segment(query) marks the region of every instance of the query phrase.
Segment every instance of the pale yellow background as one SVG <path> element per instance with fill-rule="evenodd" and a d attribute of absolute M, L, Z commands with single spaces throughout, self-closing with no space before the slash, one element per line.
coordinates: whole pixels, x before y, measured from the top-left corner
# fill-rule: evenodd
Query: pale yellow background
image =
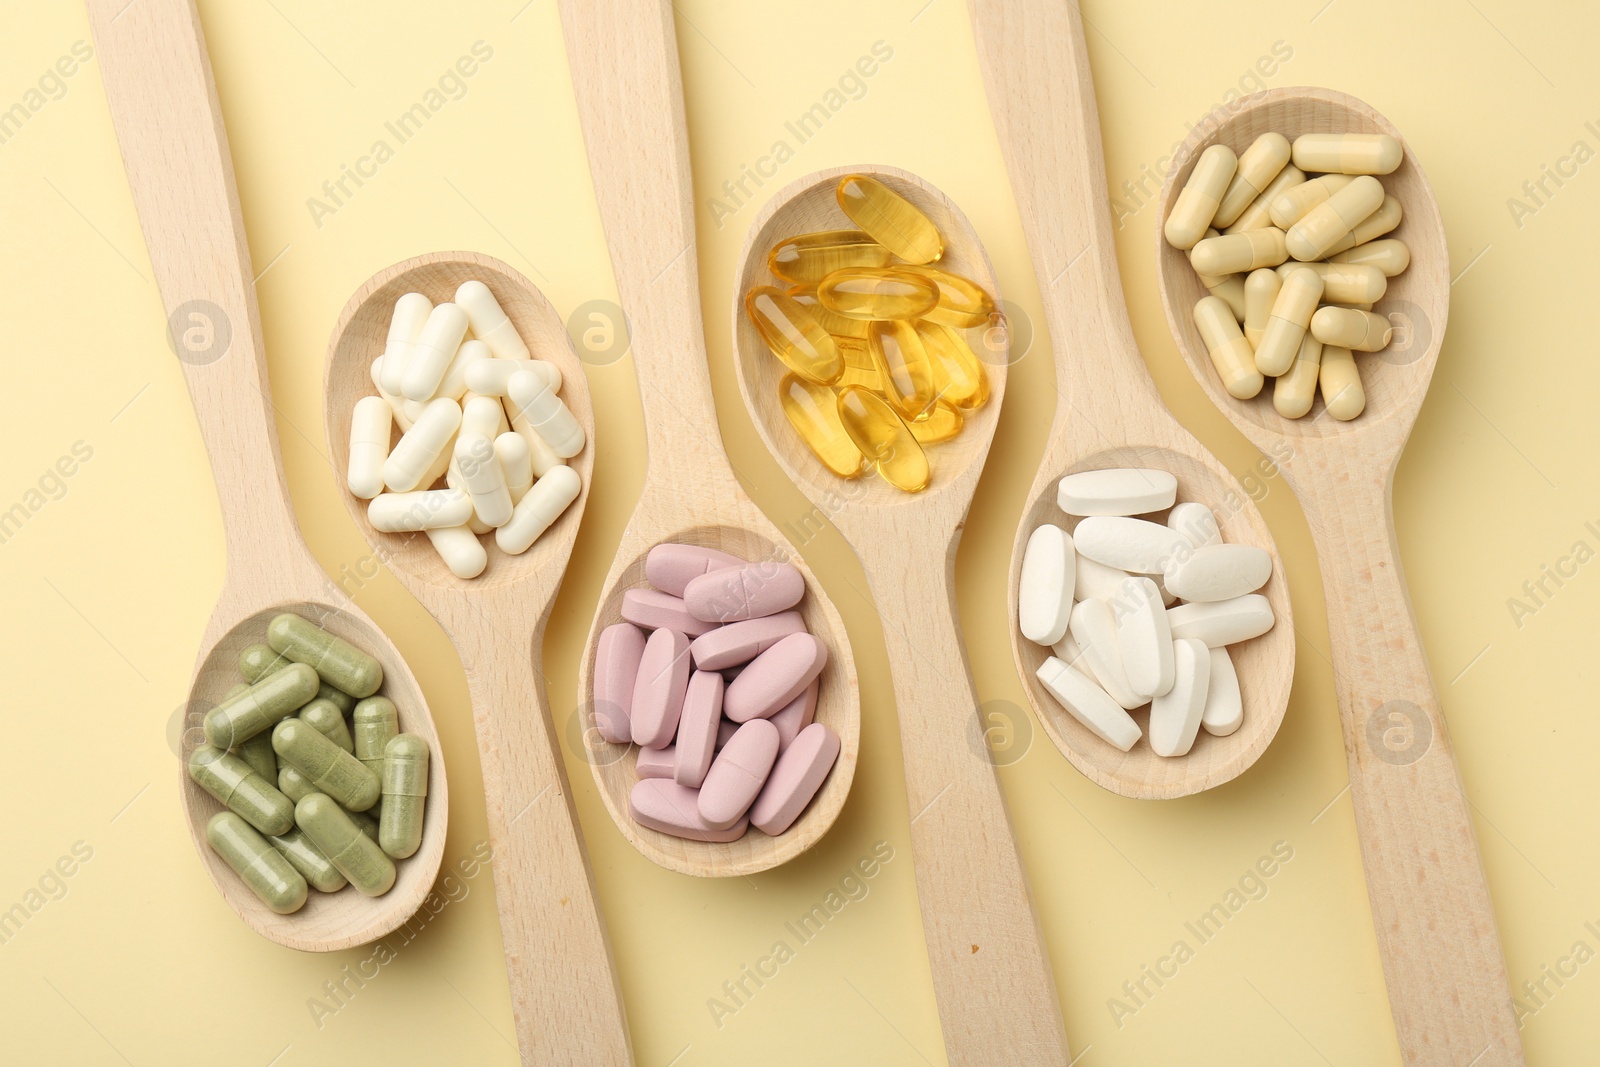
<path fill-rule="evenodd" d="M 0 148 L 0 320 L 7 380 L 0 432 L 0 511 L 81 439 L 94 456 L 0 551 L 0 671 L 6 679 L 0 910 L 17 902 L 80 840 L 94 855 L 0 952 L 1 1059 L 18 1063 L 503 1063 L 516 1060 L 492 887 L 486 874 L 320 1028 L 306 1002 L 368 951 L 303 956 L 248 933 L 204 879 L 180 820 L 167 724 L 183 697 L 224 562 L 213 487 L 130 201 L 94 62 Z M 1404 130 L 1440 194 L 1456 281 L 1448 342 L 1396 484 L 1397 521 L 1408 578 L 1471 800 L 1514 985 L 1539 978 L 1600 929 L 1594 680 L 1600 565 L 1587 565 L 1519 628 L 1505 602 L 1581 542 L 1600 549 L 1600 478 L 1596 474 L 1593 235 L 1600 224 L 1600 166 L 1588 165 L 1518 226 L 1506 202 L 1581 140 L 1600 150 L 1595 11 L 1497 0 L 1406 5 L 1295 0 L 1291 3 L 1085 4 L 1112 187 L 1153 163 L 1280 41 L 1293 53 L 1266 85 L 1325 84 L 1363 96 Z M 1056 970 L 1069 1036 L 1083 1063 L 1397 1063 L 1347 794 L 1316 560 L 1295 499 L 1196 389 L 1172 346 L 1153 286 L 1154 209 L 1145 207 L 1117 233 L 1123 283 L 1147 361 L 1175 414 L 1258 492 L 1289 572 L 1299 634 L 1297 683 L 1278 741 L 1243 779 L 1201 797 L 1161 804 L 1124 800 L 1090 785 L 1041 736 L 1001 774 Z M 349 5 L 289 0 L 202 3 L 255 266 L 286 470 L 305 536 L 330 574 L 365 555 L 326 462 L 319 383 L 328 334 L 349 293 L 377 269 L 414 253 L 466 247 L 499 256 L 537 281 L 561 313 L 615 295 L 587 176 L 553 0 Z M 642 1065 L 943 1062 L 914 889 L 896 726 L 878 621 L 855 560 L 830 528 L 805 553 L 847 620 L 862 679 L 862 759 L 846 812 L 821 846 L 783 869 L 748 879 L 698 881 L 654 868 L 614 833 L 582 762 L 566 753 Z M 730 369 L 729 288 L 753 203 L 716 225 L 707 202 L 879 40 L 894 56 L 762 192 L 829 165 L 872 160 L 915 170 L 964 205 L 1022 315 L 1039 318 L 1037 291 L 979 81 L 965 7 L 957 0 L 739 5 L 681 0 L 677 22 L 695 175 L 705 321 L 723 434 L 755 499 L 780 526 L 809 508 L 754 435 Z M 1049 348 L 1040 338 L 1016 367 L 957 568 L 966 633 L 981 698 L 1023 704 L 1007 643 L 1004 580 L 1016 520 L 1056 400 Z M 588 371 L 598 418 L 596 486 L 545 650 L 552 708 L 566 722 L 591 608 L 643 475 L 637 392 L 627 359 Z M 408 655 L 435 711 L 453 786 L 448 865 L 486 835 L 478 765 L 459 660 L 430 619 L 386 572 L 356 596 Z M 478 39 L 495 51 L 467 88 L 320 229 L 305 205 Z M 706 1002 L 759 957 L 881 840 L 895 856 L 831 925 L 719 1029 Z M 1114 1022 L 1107 1001 L 1171 947 L 1277 841 L 1294 859 L 1138 1013 Z M 77 5 L 10 2 L 0 37 L 0 108 L 11 105 L 89 30 Z M 1600 1037 L 1600 963 L 1522 1003 L 1530 1063 L 1577 1063 Z"/>

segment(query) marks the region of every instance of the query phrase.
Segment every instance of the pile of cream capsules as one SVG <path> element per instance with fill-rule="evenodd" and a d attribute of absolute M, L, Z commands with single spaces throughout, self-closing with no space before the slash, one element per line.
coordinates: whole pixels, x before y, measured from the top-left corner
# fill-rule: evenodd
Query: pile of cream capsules
<path fill-rule="evenodd" d="M 308 899 L 308 888 L 334 894 L 348 883 L 370 898 L 385 894 L 396 881 L 395 861 L 412 856 L 421 846 L 430 750 L 421 736 L 400 733 L 396 705 L 377 692 L 383 681 L 382 667 L 369 655 L 296 614 L 284 613 L 269 622 L 265 644 L 251 645 L 240 656 L 241 682 L 203 720 L 205 740 L 188 758 L 191 779 L 227 808 L 207 823 L 207 842 L 270 909 L 283 915 L 299 910 Z"/>
<path fill-rule="evenodd" d="M 973 280 L 934 267 L 944 254 L 944 239 L 928 216 L 877 178 L 848 174 L 836 185 L 836 199 L 846 218 L 858 228 L 801 233 L 781 241 L 767 254 L 768 269 L 781 285 L 756 286 L 745 295 L 745 311 L 766 345 L 789 370 L 779 385 L 781 406 L 796 432 L 825 466 L 841 478 L 853 478 L 869 468 L 900 490 L 918 493 L 929 484 L 932 469 L 924 447 L 959 435 L 967 415 L 987 402 L 990 387 L 983 366 L 960 330 L 986 325 L 995 313 L 993 298 Z"/>
<path fill-rule="evenodd" d="M 1021 566 L 1018 593 L 1019 628 L 1027 639 L 1054 651 L 1036 673 L 1042 684 L 1082 725 L 1123 752 L 1132 749 L 1144 733 L 1130 712 L 1148 706 L 1149 745 L 1159 757 L 1178 757 L 1189 753 L 1201 728 L 1218 737 L 1232 734 L 1244 721 L 1239 679 L 1226 646 L 1258 637 L 1272 628 L 1275 616 L 1266 597 L 1256 592 L 1271 578 L 1271 555 L 1254 546 L 1223 543 L 1214 514 L 1203 502 L 1177 502 L 1177 478 L 1160 469 L 1124 468 L 1079 472 L 1060 479 L 1057 502 L 1073 527 L 1042 524 L 1031 533 Z"/>
<path fill-rule="evenodd" d="M 649 551 L 644 571 L 652 587 L 624 592 L 620 622 L 603 629 L 597 645 L 593 684 L 594 727 L 607 742 L 640 745 L 629 809 L 635 822 L 668 835 L 708 842 L 736 841 L 753 825 L 768 836 L 779 836 L 795 822 L 821 787 L 839 755 L 841 740 L 827 725 L 814 721 L 827 646 L 808 631 L 797 606 L 805 595 L 805 576 L 786 562 L 749 562 L 718 550 L 666 542 Z"/>
<path fill-rule="evenodd" d="M 558 395 L 562 376 L 554 363 L 534 358 L 487 286 L 473 279 L 459 286 L 454 301 L 435 305 L 422 293 L 407 293 L 397 300 L 384 351 L 371 366 L 377 395 L 359 399 L 353 410 L 347 485 L 353 495 L 370 501 L 367 518 L 383 533 L 424 532 L 452 573 L 465 580 L 479 576 L 489 564 L 483 535 L 491 533 L 497 550 L 513 556 L 525 552 L 581 493 L 580 475 L 564 462 L 585 448 L 585 432 Z M 401 434 L 390 446 L 395 427 Z"/>
<path fill-rule="evenodd" d="M 1311 411 L 1319 386 L 1328 415 L 1343 422 L 1356 418 L 1365 407 L 1365 393 L 1353 353 L 1378 352 L 1391 342 L 1392 326 L 1371 308 L 1386 292 L 1388 279 L 1406 270 L 1410 252 L 1400 239 L 1380 239 L 1401 223 L 1399 200 L 1386 194 L 1377 176 L 1392 173 L 1404 159 L 1397 139 L 1382 134 L 1305 134 L 1291 142 L 1273 131 L 1258 137 L 1241 156 L 1222 144 L 1212 144 L 1201 155 L 1165 222 L 1164 235 L 1171 246 L 1184 251 L 1209 294 L 1195 305 L 1193 318 L 1226 390 L 1239 400 L 1255 397 L 1273 376 L 1273 407 L 1285 418 L 1299 418 Z"/>

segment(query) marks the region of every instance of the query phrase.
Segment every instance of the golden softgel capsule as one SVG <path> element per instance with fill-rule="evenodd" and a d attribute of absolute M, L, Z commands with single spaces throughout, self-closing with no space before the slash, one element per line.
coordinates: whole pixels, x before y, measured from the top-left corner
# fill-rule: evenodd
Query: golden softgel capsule
<path fill-rule="evenodd" d="M 927 487 L 931 473 L 925 453 L 907 426 L 883 398 L 859 388 L 844 389 L 839 395 L 838 404 L 840 420 L 850 438 L 882 477 L 892 485 L 906 492 L 919 492 Z"/>
<path fill-rule="evenodd" d="M 986 324 L 996 310 L 993 301 L 987 292 L 974 281 L 966 277 L 935 268 L 911 265 L 899 269 L 925 277 L 935 282 L 939 289 L 938 304 L 924 316 L 925 320 L 961 329 L 977 327 Z"/>
<path fill-rule="evenodd" d="M 802 440 L 825 466 L 838 477 L 853 478 L 862 472 L 863 456 L 841 422 L 836 395 L 832 389 L 789 374 L 779 384 L 780 403 L 788 420 Z"/>
<path fill-rule="evenodd" d="M 964 410 L 974 410 L 984 405 L 989 397 L 988 377 L 981 362 L 961 333 L 945 325 L 924 319 L 916 323 L 916 331 L 922 341 L 933 376 L 936 393 L 940 399 Z"/>
<path fill-rule="evenodd" d="M 939 287 L 929 278 L 891 268 L 845 268 L 827 275 L 818 286 L 818 296 L 823 307 L 847 317 L 869 320 L 884 319 L 913 319 L 923 317 L 938 304 Z"/>
<path fill-rule="evenodd" d="M 776 287 L 764 286 L 752 290 L 745 296 L 745 308 L 749 318 L 769 350 L 794 373 L 820 384 L 827 384 L 838 379 L 843 370 L 843 361 L 831 336 L 809 311 Z"/>
<path fill-rule="evenodd" d="M 860 228 L 907 263 L 923 264 L 938 261 L 944 252 L 942 239 L 934 223 L 912 203 L 875 178 L 854 174 L 841 178 L 836 187 L 836 198 L 844 213 Z"/>
<path fill-rule="evenodd" d="M 787 295 L 812 314 L 816 320 L 827 332 L 836 337 L 842 336 L 858 338 L 864 341 L 867 335 L 870 320 L 854 318 L 838 314 L 822 306 L 817 294 L 816 285 L 807 286 L 795 285 L 786 290 Z"/>
<path fill-rule="evenodd" d="M 937 398 L 936 386 L 926 350 L 915 326 L 904 320 L 873 321 L 868 340 L 868 349 L 885 387 L 885 396 L 900 416 L 908 422 L 920 420 L 928 416 Z"/>
<path fill-rule="evenodd" d="M 889 249 L 861 230 L 829 230 L 796 235 L 779 243 L 769 252 L 768 267 L 773 274 L 789 282 L 814 285 L 834 270 L 854 266 L 880 267 L 889 264 L 892 255 Z"/>

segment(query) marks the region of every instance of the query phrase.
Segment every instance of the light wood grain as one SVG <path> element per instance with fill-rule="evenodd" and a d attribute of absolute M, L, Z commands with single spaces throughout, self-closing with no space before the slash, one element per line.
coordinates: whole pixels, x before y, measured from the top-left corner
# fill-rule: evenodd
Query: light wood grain
<path fill-rule="evenodd" d="M 582 369 L 559 315 L 531 282 L 503 262 L 473 252 L 445 252 L 420 256 L 383 270 L 358 289 L 342 313 L 330 344 L 326 375 L 325 429 L 341 496 L 376 553 L 440 623 L 463 658 L 482 765 L 497 898 L 521 1056 L 524 1064 L 630 1064 L 632 1060 L 626 1016 L 558 741 L 578 709 L 551 713 L 542 672 L 543 636 L 586 506 L 593 474 L 594 413 Z M 404 292 L 421 292 L 436 304 L 450 300 L 459 284 L 474 278 L 488 286 L 535 357 L 553 362 L 562 371 L 561 397 L 587 434 L 586 449 L 566 462 L 581 476 L 581 495 L 525 554 L 509 557 L 491 545 L 489 568 L 475 580 L 458 579 L 443 565 L 425 535 L 382 535 L 367 522 L 366 503 L 347 492 L 338 474 L 347 468 L 352 408 L 362 396 L 373 395 L 369 365 L 382 352 L 394 303 Z"/>
<path fill-rule="evenodd" d="M 1041 523 L 1066 521 L 1055 503 L 1057 482 L 1065 473 L 1109 467 L 1159 467 L 1177 475 L 1180 499 L 1209 504 L 1226 541 L 1258 546 L 1271 554 L 1274 573 L 1262 591 L 1275 611 L 1276 624 L 1266 635 L 1228 648 L 1238 672 L 1244 703 L 1244 725 L 1226 738 L 1202 732 L 1186 757 L 1159 758 L 1143 740 L 1126 754 L 1105 743 L 1072 718 L 1039 683 L 1036 673 L 1051 651 L 1026 640 L 1013 624 L 1012 645 L 1025 690 L 1048 735 L 1079 770 L 1102 786 L 1129 797 L 1163 799 L 1189 795 L 1228 782 L 1252 766 L 1275 736 L 1284 715 L 1293 678 L 1295 633 L 1283 566 L 1270 531 L 1241 484 L 1167 412 L 1138 352 L 1120 283 L 1111 226 L 1097 110 L 1077 5 L 1053 0 L 970 0 L 988 97 L 1038 279 L 1056 366 L 1059 406 L 1013 546 L 1009 611 L 1015 620 L 1021 560 L 1028 537 Z"/>
<path fill-rule="evenodd" d="M 1338 701 L 1350 771 L 1351 791 L 1382 962 L 1403 1057 L 1412 1065 L 1510 1065 L 1524 1062 L 1492 905 L 1436 688 L 1431 678 L 1399 561 L 1390 500 L 1395 469 L 1436 365 L 1448 315 L 1450 272 L 1444 229 L 1431 188 L 1408 145 L 1401 168 L 1379 180 L 1402 203 L 1403 222 L 1392 235 L 1409 245 L 1412 260 L 1374 309 L 1400 325 L 1394 348 L 1357 359 L 1367 396 L 1366 412 L 1347 424 L 1325 416 L 1321 398 L 1306 419 L 1287 420 L 1276 414 L 1266 394 L 1242 403 L 1223 391 L 1189 314 L 1202 293 L 1185 256 L 1160 241 L 1157 263 L 1162 300 L 1180 350 L 1207 395 L 1260 448 L 1291 457 L 1280 463 L 1306 514 L 1321 562 Z M 1247 97 L 1203 120 L 1179 150 L 1160 200 L 1163 219 L 1200 153 L 1211 142 L 1242 149 L 1261 133 L 1381 132 L 1406 142 L 1384 117 L 1357 98 L 1322 88 L 1282 88 Z"/>
<path fill-rule="evenodd" d="M 749 499 L 735 480 L 722 446 L 712 398 L 701 320 L 688 153 L 672 7 L 664 0 L 643 7 L 620 0 L 563 0 L 560 16 L 601 219 L 604 225 L 619 294 L 631 329 L 632 355 L 640 385 L 648 456 L 644 490 L 621 540 L 587 641 L 579 678 L 580 703 L 590 704 L 596 643 L 601 629 L 619 620 L 623 591 L 643 584 L 643 557 L 658 543 L 676 541 L 717 547 L 751 559 L 779 559 L 801 570 L 808 590 L 802 607 L 809 629 L 829 647 L 816 717 L 841 737 L 841 753 L 821 791 L 795 825 L 774 839 L 753 829 L 738 841 L 723 844 L 687 841 L 634 824 L 628 811 L 637 751 L 588 735 L 590 759 L 606 807 L 627 839 L 656 864 L 691 875 L 721 877 L 770 869 L 805 851 L 832 826 L 849 792 L 859 747 L 860 706 L 854 661 L 841 617 L 797 551 Z"/>
<path fill-rule="evenodd" d="M 785 370 L 760 339 L 741 304 L 745 291 L 775 281 L 766 269 L 766 254 L 775 243 L 796 233 L 851 227 L 835 200 L 836 181 L 847 173 L 870 173 L 915 204 L 936 223 L 947 244 L 939 266 L 974 279 L 1000 303 L 999 284 L 977 234 L 956 205 L 926 181 L 898 169 L 870 165 L 829 169 L 803 178 L 774 195 L 751 224 L 732 301 L 736 363 L 740 386 L 759 433 L 786 471 L 851 544 L 860 558 L 883 625 L 900 723 L 916 880 L 946 1053 L 951 1064 L 1065 1064 L 1070 1061 L 1053 975 L 993 763 L 988 757 L 954 597 L 954 565 L 961 531 L 1003 404 L 1010 345 L 1003 318 L 971 336 L 991 382 L 991 400 L 968 420 L 957 438 L 928 448 L 933 477 L 923 493 L 905 494 L 871 473 L 847 482 L 830 473 L 800 440 L 781 410 L 777 386 Z"/>
<path fill-rule="evenodd" d="M 204 867 L 223 898 L 251 928 L 279 944 L 307 951 L 332 951 L 371 941 L 395 930 L 414 914 L 434 882 L 443 853 L 448 815 L 448 780 L 437 734 L 419 686 L 392 643 L 318 568 L 299 533 L 285 487 L 272 411 L 258 311 L 228 146 L 202 35 L 192 0 L 90 0 L 88 10 L 113 121 L 162 303 L 180 333 L 192 325 L 231 332 L 231 341 L 211 359 L 183 349 L 183 368 L 216 481 L 228 551 L 224 588 L 204 633 L 191 690 L 182 747 L 183 759 L 203 740 L 198 721 L 241 678 L 237 656 L 247 644 L 263 642 L 270 617 L 287 610 L 308 618 L 378 658 L 384 670 L 383 692 L 397 705 L 402 730 L 423 736 L 433 753 L 421 851 L 398 865 L 398 880 L 385 896 L 369 900 L 350 886 L 334 894 L 312 893 L 303 909 L 286 917 L 271 912 L 206 844 L 205 825 L 222 806 L 192 782 L 182 764 L 178 770 L 184 815 Z"/>

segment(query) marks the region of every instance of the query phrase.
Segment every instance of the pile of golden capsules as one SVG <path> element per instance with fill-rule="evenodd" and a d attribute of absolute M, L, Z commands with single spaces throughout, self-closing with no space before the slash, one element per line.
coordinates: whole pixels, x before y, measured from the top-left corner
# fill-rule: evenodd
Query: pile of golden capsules
<path fill-rule="evenodd" d="M 944 242 L 935 224 L 912 203 L 875 178 L 852 173 L 837 182 L 836 197 L 842 212 L 857 228 L 802 233 L 782 240 L 769 251 L 766 265 L 779 284 L 754 287 L 744 297 L 745 310 L 763 341 L 789 371 L 780 382 L 780 404 L 797 433 L 823 464 L 840 478 L 854 478 L 870 469 L 899 490 L 916 493 L 928 486 L 932 472 L 926 448 L 960 434 L 966 418 L 988 400 L 990 386 L 981 362 L 961 331 L 988 324 L 996 311 L 992 297 L 974 280 L 934 267 L 944 254 Z"/>

